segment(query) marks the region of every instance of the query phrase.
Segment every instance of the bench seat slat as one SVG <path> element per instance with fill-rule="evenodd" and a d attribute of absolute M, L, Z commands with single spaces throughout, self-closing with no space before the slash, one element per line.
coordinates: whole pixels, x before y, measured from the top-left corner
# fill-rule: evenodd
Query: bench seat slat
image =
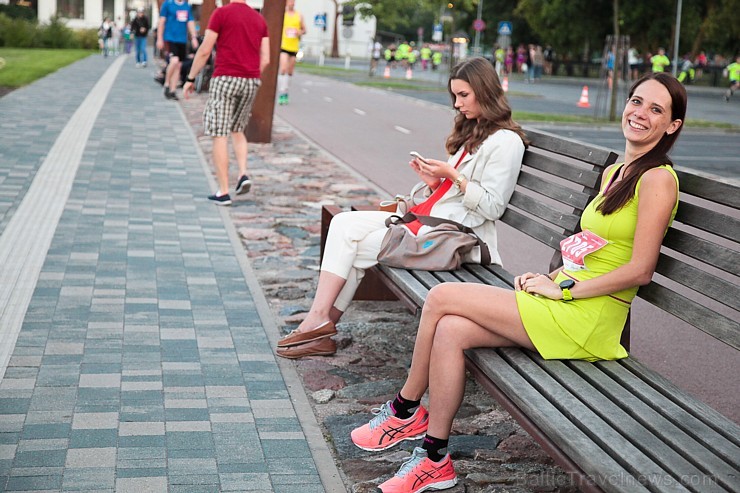
<path fill-rule="evenodd" d="M 736 310 L 740 310 L 740 287 L 718 277 L 708 273 L 686 263 L 661 253 L 659 259 L 656 269 L 656 272 L 679 283 L 705 295 L 710 298 L 720 302 Z"/>
<path fill-rule="evenodd" d="M 687 393 L 661 375 L 635 359 L 630 357 L 620 360 L 619 364 L 639 379 L 646 382 L 660 393 L 686 410 L 698 419 L 728 440 L 740 448 L 740 426 L 703 402 L 691 397 L 687 397 Z M 596 363 L 597 366 L 604 363 Z"/>
<path fill-rule="evenodd" d="M 698 197 L 736 209 L 740 209 L 740 187 L 698 175 L 682 170 L 675 170 L 679 178 L 681 192 Z"/>
<path fill-rule="evenodd" d="M 567 362 L 568 371 L 562 371 L 563 366 L 556 366 L 555 378 L 565 385 L 612 426 L 620 430 L 636 446 L 658 463 L 671 472 L 674 478 L 686 480 L 685 485 L 690 489 L 696 490 L 696 486 L 701 486 L 700 493 L 721 492 L 727 491 L 718 485 L 716 479 L 721 477 L 725 487 L 731 486 L 723 479 L 733 476 L 735 469 L 638 398 L 608 377 L 599 367 L 584 361 Z M 573 370 L 580 377 L 576 380 L 572 374 Z"/>
<path fill-rule="evenodd" d="M 679 222 L 733 241 L 737 243 L 740 242 L 740 221 L 727 215 L 692 204 L 684 202 L 681 202 L 677 211 L 676 218 Z"/>
<path fill-rule="evenodd" d="M 662 244 L 666 247 L 734 275 L 740 277 L 740 264 L 738 252 L 703 239 L 685 231 L 678 230 L 675 228 L 670 228 L 667 233 Z"/>
<path fill-rule="evenodd" d="M 428 289 L 423 290 L 417 289 L 411 289 L 412 285 L 422 287 L 418 280 L 414 278 L 412 274 L 407 270 L 388 267 L 379 265 L 380 270 L 393 282 L 399 286 L 404 287 L 403 291 L 413 300 L 416 305 L 420 307 L 423 306 Z"/>
<path fill-rule="evenodd" d="M 502 350 L 484 348 L 467 351 L 466 354 L 472 363 L 479 367 L 507 396 L 534 421 L 548 437 L 567 436 L 567 440 L 555 440 L 565 453 L 581 466 L 584 472 L 592 478 L 604 491 L 624 493 L 645 492 L 650 491 L 636 480 L 627 484 L 605 481 L 599 481 L 599 478 L 624 478 L 629 475 L 617 461 L 594 443 L 591 437 L 554 406 L 551 401 L 531 385 L 529 381 L 505 359 L 501 355 Z"/>
<path fill-rule="evenodd" d="M 578 226 L 580 222 L 580 216 L 555 209 L 550 205 L 539 201 L 516 190 L 510 200 L 510 205 L 544 220 L 566 230 L 575 230 Z"/>
<path fill-rule="evenodd" d="M 524 377 L 530 387 L 554 406 L 563 417 L 587 435 L 593 441 L 595 446 L 614 459 L 622 469 L 615 477 L 622 479 L 620 487 L 633 486 L 630 476 L 637 482 L 637 477 L 641 477 L 650 482 L 649 489 L 664 492 L 689 491 L 679 483 L 667 484 L 659 484 L 655 482 L 668 476 L 667 472 L 622 436 L 621 431 L 613 428 L 598 416 L 575 395 L 544 370 L 538 363 L 543 363 L 542 358 L 532 353 L 512 348 L 503 348 L 497 351 L 510 366 Z M 554 429 L 549 437 L 570 455 L 566 448 L 572 445 L 570 435 Z M 507 383 L 496 380 L 496 384 L 509 394 L 522 392 L 521 386 L 513 387 Z M 526 412 L 530 417 L 541 411 L 532 407 L 527 407 Z M 578 463 L 588 472 L 589 461 L 578 459 Z M 564 366 L 562 361 L 547 361 L 550 366 Z M 488 374 L 493 379 L 498 379 L 500 375 Z M 546 416 L 547 421 L 552 417 Z M 617 471 L 608 471 L 613 474 Z"/>
<path fill-rule="evenodd" d="M 567 237 L 561 233 L 549 228 L 542 224 L 533 222 L 530 218 L 512 209 L 507 209 L 499 220 L 518 230 L 538 240 L 548 246 L 554 249 L 559 249 L 560 242 Z"/>
<path fill-rule="evenodd" d="M 569 164 L 559 159 L 537 152 L 532 152 L 531 147 L 524 153 L 523 162 L 524 165 L 583 186 L 590 189 L 597 189 L 602 174 L 598 171 Z"/>
<path fill-rule="evenodd" d="M 537 130 L 530 128 L 524 128 L 525 133 L 533 146 L 545 149 L 550 152 L 556 153 L 562 155 L 602 168 L 614 163 L 618 157 L 616 153 L 609 149 L 558 136 L 541 130 Z"/>
<path fill-rule="evenodd" d="M 621 364 L 604 364 L 608 362 L 600 362 L 596 364 L 608 375 L 631 393 L 639 397 L 642 401 L 647 403 L 661 415 L 675 424 L 696 440 L 719 455 L 724 460 L 735 468 L 740 468 L 740 448 L 712 427 L 702 421 L 668 397 L 658 392 L 648 383 L 629 371 Z M 692 397 L 685 395 L 679 398 L 679 402 L 693 401 Z M 715 426 L 722 426 L 729 423 L 728 418 L 722 418 Z M 642 375 L 650 377 L 650 372 L 643 370 Z M 736 477 L 735 481 L 740 481 L 740 477 Z M 740 490 L 740 483 L 737 488 Z M 679 394 L 673 394 L 674 397 Z"/>
<path fill-rule="evenodd" d="M 503 288 L 511 288 L 508 284 L 493 273 L 489 270 L 489 266 L 484 266 L 473 264 L 465 264 L 464 267 L 466 269 L 474 275 L 483 282 L 490 285 L 497 286 Z"/>
<path fill-rule="evenodd" d="M 517 185 L 557 201 L 561 203 L 579 210 L 584 209 L 591 199 L 589 194 L 549 181 L 523 170 L 519 174 Z"/>
<path fill-rule="evenodd" d="M 736 349 L 740 349 L 740 323 L 730 319 L 688 298 L 654 282 L 642 287 L 638 292 L 639 297 L 688 323 Z"/>

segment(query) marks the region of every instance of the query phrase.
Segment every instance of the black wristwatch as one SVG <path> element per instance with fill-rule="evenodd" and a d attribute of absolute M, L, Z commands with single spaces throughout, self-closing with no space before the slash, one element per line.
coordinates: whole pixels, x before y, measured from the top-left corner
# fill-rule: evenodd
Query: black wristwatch
<path fill-rule="evenodd" d="M 193 78 L 186 76 L 185 81 L 190 83 L 194 83 L 195 82 L 195 78 Z"/>
<path fill-rule="evenodd" d="M 574 280 L 570 279 L 567 279 L 560 282 L 559 285 L 562 291 L 563 301 L 571 301 L 574 299 L 570 291 L 571 288 L 576 284 Z"/>

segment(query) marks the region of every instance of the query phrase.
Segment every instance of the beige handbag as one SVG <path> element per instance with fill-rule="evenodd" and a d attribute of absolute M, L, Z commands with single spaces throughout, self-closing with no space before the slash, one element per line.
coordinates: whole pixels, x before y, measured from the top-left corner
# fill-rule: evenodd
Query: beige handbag
<path fill-rule="evenodd" d="M 407 213 L 403 217 L 395 215 L 388 218 L 386 222 L 388 229 L 381 244 L 381 248 L 377 258 L 379 263 L 392 267 L 433 271 L 446 271 L 459 269 L 463 259 L 476 245 L 480 247 L 482 265 L 490 264 L 491 258 L 488 246 L 476 235 L 472 229 L 454 221 L 430 216 L 419 216 L 413 213 Z M 418 220 L 424 225 L 432 227 L 432 229 L 423 234 L 415 235 L 403 225 Z"/>

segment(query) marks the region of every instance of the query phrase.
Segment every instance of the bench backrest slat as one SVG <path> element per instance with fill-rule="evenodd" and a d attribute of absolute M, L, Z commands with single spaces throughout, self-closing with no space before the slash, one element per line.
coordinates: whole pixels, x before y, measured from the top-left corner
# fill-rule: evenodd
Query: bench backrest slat
<path fill-rule="evenodd" d="M 526 170 L 521 170 L 517 183 L 521 187 L 579 210 L 583 210 L 590 201 L 591 197 L 588 193 L 581 192 L 544 179 L 527 172 Z"/>
<path fill-rule="evenodd" d="M 533 152 L 531 147 L 525 153 L 523 160 L 523 164 L 532 168 L 555 176 L 559 176 L 564 179 L 587 188 L 593 189 L 597 188 L 600 180 L 601 173 L 597 171 L 568 163 L 561 158 L 557 158 L 553 156 L 548 156 L 538 152 Z"/>
<path fill-rule="evenodd" d="M 676 215 L 676 220 L 682 223 L 722 237 L 735 242 L 740 242 L 740 221 L 724 214 L 697 205 L 684 202 L 680 202 L 679 208 Z"/>
<path fill-rule="evenodd" d="M 581 142 L 569 139 L 542 131 L 529 128 L 524 128 L 525 132 L 534 147 L 545 149 L 551 152 L 572 158 L 579 161 L 600 167 L 614 163 L 618 157 L 616 153 L 608 149 L 603 147 L 585 144 Z"/>
<path fill-rule="evenodd" d="M 679 178 L 681 192 L 685 193 L 727 206 L 736 209 L 740 209 L 740 187 L 695 174 L 687 171 L 675 170 Z"/>
<path fill-rule="evenodd" d="M 678 230 L 674 228 L 670 228 L 665 237 L 663 243 L 664 246 L 736 276 L 740 276 L 740 263 L 738 260 L 738 253 L 730 249 L 694 235 L 687 232 Z"/>
<path fill-rule="evenodd" d="M 730 319 L 688 298 L 652 281 L 649 285 L 642 287 L 639 291 L 639 296 L 646 301 L 653 304 L 736 349 L 740 349 L 740 323 Z"/>
<path fill-rule="evenodd" d="M 518 230 L 538 240 L 553 249 L 559 251 L 560 242 L 567 237 L 561 233 L 559 234 L 552 229 L 544 225 L 534 221 L 526 216 L 514 210 L 509 208 L 499 220 Z"/>
<path fill-rule="evenodd" d="M 740 310 L 740 287 L 727 281 L 686 263 L 661 253 L 657 266 L 656 272 L 666 277 L 721 303 L 735 310 Z"/>
<path fill-rule="evenodd" d="M 531 214 L 557 226 L 567 231 L 575 231 L 580 222 L 580 217 L 574 214 L 567 213 L 556 209 L 516 190 L 511 198 L 509 203 L 516 208 Z"/>

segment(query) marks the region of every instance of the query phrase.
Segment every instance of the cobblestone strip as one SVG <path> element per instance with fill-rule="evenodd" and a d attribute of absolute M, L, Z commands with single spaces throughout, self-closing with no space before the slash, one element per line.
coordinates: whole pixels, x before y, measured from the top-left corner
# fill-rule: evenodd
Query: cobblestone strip
<path fill-rule="evenodd" d="M 4 374 L 47 252 L 71 189 L 87 139 L 111 87 L 125 59 L 120 57 L 105 73 L 75 112 L 57 139 L 37 173 L 21 204 L 0 236 L 0 317 L 3 321 L 0 331 L 0 382 Z"/>

